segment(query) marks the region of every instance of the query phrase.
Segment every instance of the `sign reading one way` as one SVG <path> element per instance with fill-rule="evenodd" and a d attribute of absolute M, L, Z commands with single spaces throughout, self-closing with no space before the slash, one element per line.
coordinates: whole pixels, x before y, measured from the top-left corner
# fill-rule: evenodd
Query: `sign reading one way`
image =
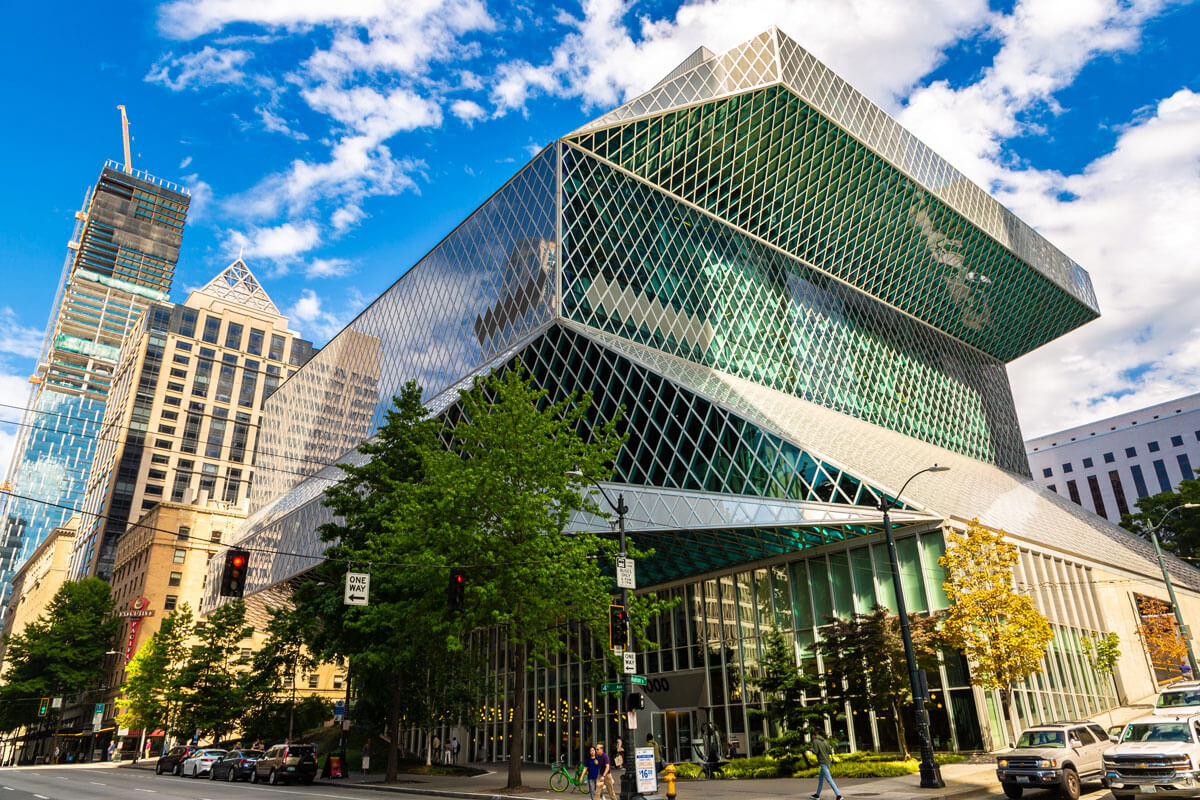
<path fill-rule="evenodd" d="M 344 604 L 356 606 L 367 606 L 368 602 L 370 582 L 370 573 L 360 573 L 348 572 L 346 576 L 344 600 Z"/>
<path fill-rule="evenodd" d="M 626 650 L 623 654 L 623 665 L 625 674 L 633 674 L 637 672 L 636 654 Z"/>

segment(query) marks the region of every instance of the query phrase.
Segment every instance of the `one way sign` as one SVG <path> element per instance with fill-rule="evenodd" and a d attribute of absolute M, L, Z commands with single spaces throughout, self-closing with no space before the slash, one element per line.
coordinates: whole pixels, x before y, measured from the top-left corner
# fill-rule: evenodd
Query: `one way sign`
<path fill-rule="evenodd" d="M 370 582 L 370 573 L 360 573 L 348 572 L 346 576 L 344 604 L 355 606 L 367 606 L 368 602 Z"/>

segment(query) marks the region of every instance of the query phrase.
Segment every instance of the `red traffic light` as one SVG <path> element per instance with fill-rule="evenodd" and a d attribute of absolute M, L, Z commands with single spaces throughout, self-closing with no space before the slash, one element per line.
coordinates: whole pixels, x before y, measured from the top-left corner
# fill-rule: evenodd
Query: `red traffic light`
<path fill-rule="evenodd" d="M 231 559 L 232 566 L 236 567 L 240 567 L 245 566 L 246 560 L 243 556 L 237 555 Z"/>

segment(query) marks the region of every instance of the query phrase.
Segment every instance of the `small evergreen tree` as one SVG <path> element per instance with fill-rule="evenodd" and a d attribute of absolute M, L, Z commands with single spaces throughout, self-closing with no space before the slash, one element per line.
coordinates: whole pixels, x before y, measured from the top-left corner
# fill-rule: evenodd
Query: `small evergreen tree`
<path fill-rule="evenodd" d="M 142 646 L 126 668 L 126 679 L 117 702 L 120 713 L 118 721 L 121 726 L 149 730 L 160 727 L 170 734 L 177 734 L 176 722 L 181 698 L 177 688 L 180 684 L 180 673 L 189 651 L 189 642 L 193 629 L 194 621 L 190 607 L 184 603 L 167 615 L 157 631 Z"/>
<path fill-rule="evenodd" d="M 246 672 L 238 668 L 247 666 L 247 661 L 240 656 L 241 642 L 253 634 L 253 627 L 245 625 L 245 603 L 239 599 L 222 606 L 210 614 L 203 625 L 197 625 L 194 630 L 195 643 L 180 671 L 175 689 L 180 694 L 179 727 L 184 731 L 199 731 L 201 736 L 211 734 L 214 741 L 219 741 L 223 734 L 231 730 L 244 713 Z"/>
<path fill-rule="evenodd" d="M 775 627 L 766 636 L 766 646 L 761 663 L 761 676 L 745 680 L 761 691 L 765 708 L 761 710 L 750 708 L 752 718 L 766 719 L 772 732 L 767 738 L 767 755 L 782 758 L 799 756 L 807 767 L 806 744 L 812 732 L 821 728 L 823 719 L 834 712 L 834 706 L 819 699 L 806 699 L 820 696 L 820 681 L 804 673 L 797 663 L 795 648 L 789 638 Z"/>

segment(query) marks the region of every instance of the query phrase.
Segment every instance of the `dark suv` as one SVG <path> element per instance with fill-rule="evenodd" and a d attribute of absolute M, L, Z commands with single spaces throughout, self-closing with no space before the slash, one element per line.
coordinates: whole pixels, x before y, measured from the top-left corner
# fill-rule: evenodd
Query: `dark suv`
<path fill-rule="evenodd" d="M 182 762 L 188 758 L 200 748 L 196 746 L 186 745 L 178 745 L 165 753 L 156 761 L 155 773 L 159 775 L 167 772 L 177 776 L 182 775 Z"/>
<path fill-rule="evenodd" d="M 308 785 L 314 782 L 317 770 L 317 763 L 314 746 L 310 744 L 282 744 L 270 747 L 255 764 L 251 777 L 251 782 L 264 781 L 273 785 L 298 781 Z"/>

